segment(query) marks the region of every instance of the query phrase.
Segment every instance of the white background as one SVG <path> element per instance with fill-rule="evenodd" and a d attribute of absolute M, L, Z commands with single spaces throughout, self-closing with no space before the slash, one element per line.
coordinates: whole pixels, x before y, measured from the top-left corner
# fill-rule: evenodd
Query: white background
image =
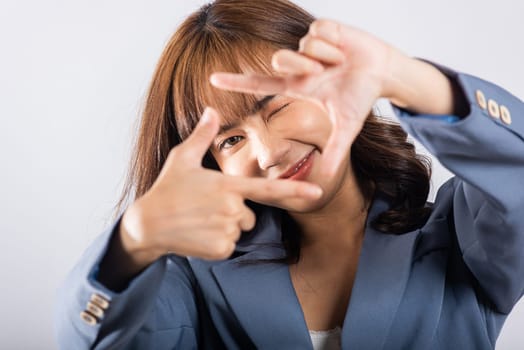
<path fill-rule="evenodd" d="M 166 41 L 182 19 L 204 1 L 63 0 L 0 0 L 0 144 L 1 179 L 0 230 L 2 236 L 0 258 L 1 289 L 0 349 L 53 349 L 52 312 L 56 288 L 90 241 L 110 223 L 112 208 L 118 197 L 129 156 L 131 141 L 141 103 L 156 62 Z M 349 1 L 325 0 L 296 1 L 319 17 L 333 18 L 362 28 L 379 36 L 413 56 L 422 57 L 483 77 L 505 87 L 519 97 L 524 97 L 524 76 L 521 65 L 524 60 L 523 25 L 524 2 L 515 0 L 489 1 L 485 0 L 391 1 L 383 0 Z M 524 302 L 509 318 L 499 341 L 498 349 L 515 349 L 523 347 Z M 437 188 L 449 175 L 438 167 L 433 183 Z"/>

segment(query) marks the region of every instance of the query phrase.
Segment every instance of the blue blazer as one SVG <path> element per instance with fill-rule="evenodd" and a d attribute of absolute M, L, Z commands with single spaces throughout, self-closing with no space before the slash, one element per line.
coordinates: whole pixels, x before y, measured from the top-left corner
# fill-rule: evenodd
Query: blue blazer
<path fill-rule="evenodd" d="M 396 108 L 401 125 L 456 175 L 439 189 L 430 218 L 423 227 L 401 235 L 384 234 L 367 225 L 351 298 L 342 328 L 342 349 L 493 349 L 500 330 L 508 314 L 524 291 L 524 103 L 501 88 L 475 77 L 440 68 L 452 79 L 456 80 L 470 104 L 470 114 L 461 120 L 449 122 L 450 117 L 413 115 Z M 283 250 L 276 245 L 258 243 L 280 243 L 280 219 L 277 211 L 270 209 L 260 214 L 254 231 L 243 234 L 234 255 L 228 260 L 212 261 L 170 255 L 157 260 L 132 281 L 124 291 L 115 294 L 96 280 L 98 265 L 117 226 L 117 222 L 98 238 L 87 250 L 59 290 L 55 318 L 58 343 L 62 349 L 313 349 L 307 327 L 291 282 L 287 266 L 279 264 L 238 264 L 247 260 L 281 257 Z M 370 219 L 388 207 L 388 201 L 377 195 L 370 210 Z"/>

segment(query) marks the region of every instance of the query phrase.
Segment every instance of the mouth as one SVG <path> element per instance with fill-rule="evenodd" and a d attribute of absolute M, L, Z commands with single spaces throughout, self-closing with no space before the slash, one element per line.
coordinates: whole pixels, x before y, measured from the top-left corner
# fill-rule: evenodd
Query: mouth
<path fill-rule="evenodd" d="M 279 179 L 300 180 L 304 180 L 308 177 L 310 172 L 312 168 L 313 162 L 314 149 L 292 166 L 285 172 L 279 176 Z"/>

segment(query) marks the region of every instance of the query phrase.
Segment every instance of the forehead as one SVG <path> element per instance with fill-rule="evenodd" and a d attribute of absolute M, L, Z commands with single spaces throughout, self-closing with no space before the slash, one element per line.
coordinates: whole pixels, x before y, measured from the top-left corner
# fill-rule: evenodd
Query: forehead
<path fill-rule="evenodd" d="M 245 74 L 251 74 L 274 75 L 275 73 L 271 66 L 271 57 L 276 48 L 262 47 L 253 44 L 254 47 L 246 47 L 240 46 L 228 51 L 224 55 L 219 62 L 209 62 L 204 78 L 206 87 L 205 94 L 201 96 L 202 107 L 210 106 L 216 109 L 228 121 L 236 120 L 256 113 L 262 108 L 271 100 L 273 96 L 267 96 L 259 94 L 252 94 L 226 91 L 212 86 L 209 82 L 209 77 L 212 73 L 219 72 L 227 72 Z"/>
<path fill-rule="evenodd" d="M 280 48 L 260 40 L 225 40 L 206 37 L 202 40 L 192 41 L 192 46 L 185 49 L 185 56 L 176 70 L 173 81 L 173 100 L 177 126 L 182 140 L 190 134 L 198 122 L 204 110 L 208 106 L 217 110 L 221 116 L 224 125 L 231 124 L 251 114 L 253 110 L 256 110 L 259 103 L 265 96 L 227 91 L 216 88 L 210 84 L 209 77 L 216 72 L 227 72 L 245 74 L 255 74 L 276 75 L 271 66 L 271 55 Z"/>
<path fill-rule="evenodd" d="M 219 134 L 223 133 L 233 128 L 238 126 L 247 116 L 250 116 L 255 114 L 266 107 L 268 103 L 276 97 L 276 95 L 267 95 L 269 96 L 264 96 L 257 99 L 254 104 L 252 108 L 245 114 L 241 116 L 225 118 L 221 116 L 221 125 L 219 130 Z"/>

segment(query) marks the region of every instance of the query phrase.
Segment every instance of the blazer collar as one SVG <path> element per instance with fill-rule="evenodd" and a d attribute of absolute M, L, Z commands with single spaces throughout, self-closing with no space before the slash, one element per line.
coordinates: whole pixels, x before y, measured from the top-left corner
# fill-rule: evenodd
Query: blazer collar
<path fill-rule="evenodd" d="M 388 204 L 384 199 L 378 198 L 374 202 L 369 215 L 364 239 L 359 258 L 359 262 L 351 296 L 342 330 L 342 348 L 369 349 L 383 349 L 390 328 L 394 319 L 403 296 L 410 272 L 419 230 L 408 232 L 400 235 L 386 234 L 372 228 L 370 222 L 375 216 L 388 209 Z"/>
<path fill-rule="evenodd" d="M 264 246 L 281 246 L 282 237 L 281 226 L 282 210 L 270 207 L 264 207 L 257 212 L 257 222 L 254 229 L 248 232 L 244 232 L 237 243 L 235 251 L 237 252 L 246 253 L 259 249 Z M 275 254 L 278 251 L 274 251 Z"/>
<path fill-rule="evenodd" d="M 257 348 L 274 348 L 276 340 L 279 348 L 294 349 L 311 349 L 312 346 L 302 310 L 292 284 L 287 265 L 267 263 L 241 265 L 247 260 L 270 259 L 281 258 L 284 254 L 283 248 L 278 246 L 281 236 L 279 211 L 270 210 L 259 217 L 258 229 L 245 235 L 238 245 L 238 251 L 247 253 L 236 258 L 215 264 L 211 268 L 218 284 L 237 318 Z M 408 278 L 418 230 L 400 235 L 384 234 L 372 228 L 369 224 L 374 217 L 388 208 L 388 203 L 382 198 L 375 198 L 370 210 L 358 267 L 342 331 L 342 348 L 382 349 L 403 295 Z"/>

